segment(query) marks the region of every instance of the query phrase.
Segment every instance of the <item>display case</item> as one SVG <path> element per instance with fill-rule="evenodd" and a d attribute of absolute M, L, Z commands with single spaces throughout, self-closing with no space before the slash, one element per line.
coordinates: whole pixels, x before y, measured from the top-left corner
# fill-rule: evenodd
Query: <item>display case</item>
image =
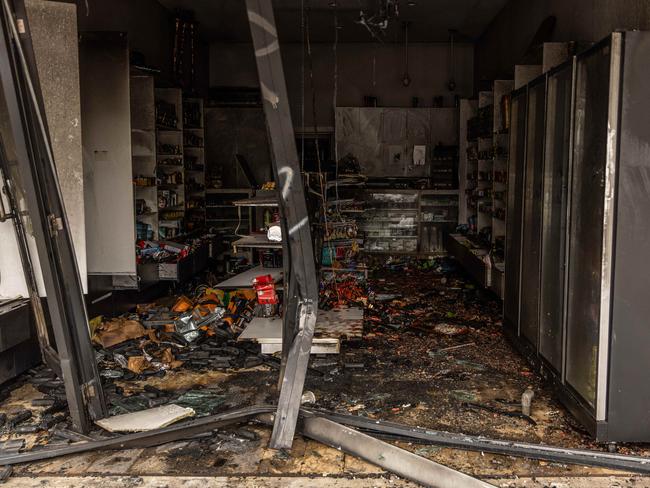
<path fill-rule="evenodd" d="M 458 224 L 459 220 L 459 192 L 452 190 L 421 190 L 419 199 L 420 205 L 420 240 L 419 249 L 421 253 L 446 253 L 444 243 L 447 236 L 454 231 Z"/>
<path fill-rule="evenodd" d="M 527 108 L 528 94 L 527 87 L 523 87 L 513 92 L 511 102 L 509 158 L 508 165 L 508 179 L 506 225 L 505 274 L 504 315 L 504 326 L 509 333 L 516 336 L 519 334 L 520 278 L 523 204 L 526 146 Z"/>
<path fill-rule="evenodd" d="M 399 253 L 416 254 L 418 250 L 420 217 L 419 194 L 418 190 L 375 190 L 368 191 L 365 198 L 366 206 L 360 228 L 364 234 L 364 251 L 370 253 Z"/>
<path fill-rule="evenodd" d="M 509 193 L 506 279 L 508 284 L 504 310 L 506 330 L 520 349 L 555 385 L 561 400 L 599 442 L 650 442 L 650 384 L 645 377 L 650 367 L 650 328 L 647 321 L 650 316 L 650 263 L 646 256 L 650 245 L 650 121 L 650 92 L 647 81 L 650 70 L 646 61 L 650 53 L 650 32 L 617 32 L 516 93 L 513 97 L 511 143 L 511 178 Z M 541 210 L 537 211 L 534 204 L 538 170 L 532 154 L 539 150 L 536 131 L 531 128 L 538 107 L 530 92 L 547 83 Z M 528 120 L 528 131 L 514 128 L 524 120 Z M 518 222 L 523 222 L 522 240 L 516 234 Z M 535 243 L 541 243 L 540 255 L 533 255 Z M 529 155 L 523 171 L 521 153 Z M 542 225 L 534 224 L 538 211 Z M 538 297 L 533 296 L 539 281 Z M 526 133 L 527 143 L 519 140 Z"/>
<path fill-rule="evenodd" d="M 611 327 L 610 316 L 612 306 L 611 283 L 613 233 L 619 222 L 614 222 L 614 196 L 616 179 L 619 100 L 620 65 L 622 52 L 623 34 L 614 34 L 612 38 L 579 56 L 576 62 L 576 89 L 574 107 L 573 151 L 568 256 L 568 269 L 565 382 L 583 407 L 598 422 L 606 421 L 608 353 Z M 618 274 L 627 272 L 630 280 L 638 279 L 647 249 L 633 257 L 638 261 L 639 269 L 617 269 Z M 638 316 L 632 323 L 621 324 L 624 330 L 636 325 L 648 330 L 647 319 L 650 308 L 639 302 L 637 312 L 647 311 L 640 324 Z M 638 221 L 639 230 L 629 228 L 630 232 L 641 236 L 647 227 L 647 219 Z M 648 155 L 647 151 L 640 160 L 626 161 L 632 168 L 642 166 Z M 650 428 L 646 403 L 644 414 L 649 436 Z M 633 303 L 620 304 L 634 314 Z M 634 235 L 624 235 L 621 244 L 630 239 L 634 239 Z M 645 138 L 644 146 L 650 137 L 647 133 L 638 135 Z M 631 355 L 627 359 L 636 362 L 642 360 Z M 639 200 L 628 201 L 634 207 L 639 205 Z M 624 202 L 627 192 L 619 192 Z M 635 133 L 642 128 L 630 127 Z M 640 375 L 637 379 L 648 384 Z M 646 116 L 640 116 L 639 121 L 645 120 Z M 628 124 L 638 121 L 627 119 Z M 627 110 L 633 110 L 629 103 Z M 646 361 L 646 371 L 650 362 Z M 644 102 L 635 100 L 634 104 Z"/>
<path fill-rule="evenodd" d="M 543 195 L 543 213 L 541 251 L 541 267 L 539 353 L 541 358 L 556 372 L 562 371 L 562 360 L 565 279 L 566 263 L 565 257 L 567 237 L 567 211 L 571 134 L 573 77 L 574 62 L 571 61 L 550 72 L 547 81 L 547 120 L 545 128 L 545 153 Z"/>
<path fill-rule="evenodd" d="M 544 142 L 545 104 L 546 92 L 546 77 L 542 76 L 528 85 L 527 101 L 525 167 L 523 179 L 524 194 L 523 199 L 521 265 L 520 308 L 519 329 L 520 335 L 527 340 L 533 350 L 537 349 L 539 328 L 540 251 L 541 227 Z"/>

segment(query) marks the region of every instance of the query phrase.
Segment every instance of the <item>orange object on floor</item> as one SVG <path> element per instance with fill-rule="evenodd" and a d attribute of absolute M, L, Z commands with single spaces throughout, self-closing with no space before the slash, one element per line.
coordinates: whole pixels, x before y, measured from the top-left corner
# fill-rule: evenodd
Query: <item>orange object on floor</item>
<path fill-rule="evenodd" d="M 175 312 L 179 313 L 183 313 L 191 309 L 193 305 L 192 301 L 188 298 L 185 296 L 180 296 L 174 305 L 172 309 Z"/>

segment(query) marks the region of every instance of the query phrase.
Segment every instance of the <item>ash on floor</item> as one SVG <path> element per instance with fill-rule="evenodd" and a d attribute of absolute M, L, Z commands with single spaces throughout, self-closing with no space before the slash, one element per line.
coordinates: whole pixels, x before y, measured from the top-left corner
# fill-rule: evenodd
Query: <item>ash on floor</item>
<path fill-rule="evenodd" d="M 364 338 L 343 342 L 341 355 L 313 356 L 305 388 L 314 393 L 317 407 L 440 430 L 569 447 L 598 448 L 554 398 L 541 379 L 509 345 L 501 332 L 501 303 L 468 282 L 449 260 L 432 263 L 407 263 L 376 269 L 367 281 L 367 295 L 354 294 L 354 301 L 365 305 Z M 16 467 L 17 474 L 70 476 L 91 475 L 191 475 L 195 476 L 282 475 L 365 477 L 372 479 L 384 475 L 380 469 L 319 443 L 297 437 L 291 451 L 274 451 L 267 448 L 270 431 L 261 425 L 248 425 L 207 434 L 203 437 L 147 449 L 128 450 L 117 453 L 95 452 Z M 273 402 L 277 397 L 277 367 L 272 363 L 241 359 L 256 356 L 249 348 L 237 354 L 230 348 L 232 367 L 210 370 L 211 352 L 223 355 L 224 347 L 241 347 L 214 337 L 214 351 L 207 347 L 207 367 L 197 363 L 168 370 L 162 375 L 105 378 L 114 407 L 129 397 L 125 410 L 140 402 L 140 408 L 183 398 L 209 413 L 255 403 Z M 0 408 L 8 417 L 0 442 L 24 440 L 27 448 L 53 442 L 66 442 L 65 411 L 61 412 L 60 382 L 43 370 L 21 379 Z M 612 473 L 603 469 L 560 465 L 495 455 L 399 443 L 401 447 L 471 475 L 489 479 L 516 477 L 604 476 Z M 521 398 L 525 391 L 533 391 L 530 415 L 522 415 Z M 620 453 L 649 454 L 643 446 L 621 446 Z M 32 417 L 10 426 L 10 421 L 21 410 L 31 411 Z M 36 432 L 19 431 L 21 425 L 41 425 Z"/>

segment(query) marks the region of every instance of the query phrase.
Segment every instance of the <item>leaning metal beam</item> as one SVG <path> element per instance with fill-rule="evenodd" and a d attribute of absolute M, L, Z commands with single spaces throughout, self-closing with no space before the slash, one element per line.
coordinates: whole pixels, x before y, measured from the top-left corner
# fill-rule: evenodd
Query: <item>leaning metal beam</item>
<path fill-rule="evenodd" d="M 301 432 L 306 436 L 369 462 L 423 486 L 437 488 L 486 488 L 494 486 L 477 479 L 365 434 L 322 417 L 307 415 L 302 422 Z"/>
<path fill-rule="evenodd" d="M 272 157 L 273 171 L 279 194 L 279 207 L 282 219 L 284 260 L 288 260 L 289 280 L 295 282 L 287 288 L 293 292 L 285 299 L 285 310 L 283 328 L 283 363 L 281 387 L 277 412 L 270 445 L 274 448 L 288 448 L 292 445 L 308 363 L 317 314 L 318 289 L 309 220 L 285 80 L 278 38 L 271 0 L 245 0 L 255 53 Z"/>
<path fill-rule="evenodd" d="M 61 194 L 47 127 L 28 23 L 23 1 L 0 0 L 0 82 L 8 123 L 2 142 L 10 159 L 11 178 L 25 203 L 27 211 L 22 217 L 28 221 L 26 227 L 31 229 L 34 235 L 46 293 L 49 312 L 71 417 L 75 428 L 84 432 L 90 428 L 90 420 L 104 417 L 106 412 L 95 356 L 90 340 L 83 293 L 70 232 Z"/>

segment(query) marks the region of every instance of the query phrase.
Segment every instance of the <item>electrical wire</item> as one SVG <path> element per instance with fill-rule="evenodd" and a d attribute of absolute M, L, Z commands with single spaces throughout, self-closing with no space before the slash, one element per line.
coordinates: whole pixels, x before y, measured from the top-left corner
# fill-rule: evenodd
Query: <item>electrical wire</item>
<path fill-rule="evenodd" d="M 307 0 L 307 7 L 305 19 L 305 38 L 307 50 L 307 65 L 309 72 L 309 76 L 311 92 L 313 125 L 317 167 L 318 180 L 323 211 L 324 237 L 328 234 L 329 224 L 327 214 L 326 184 L 322 169 L 318 132 L 316 100 L 316 92 L 314 78 L 313 59 L 313 55 L 311 47 L 310 26 L 310 2 Z M 335 268 L 336 260 L 336 254 L 330 240 L 328 238 L 327 243 L 334 273 L 334 288 L 337 295 L 337 300 L 340 301 L 340 296 Z M 335 30 L 337 30 L 337 17 L 335 12 Z M 335 34 L 336 39 L 338 34 Z"/>
<path fill-rule="evenodd" d="M 333 108 L 335 115 L 338 103 L 338 29 L 338 8 L 336 2 L 334 5 L 334 42 L 333 46 L 334 58 L 334 69 L 333 92 Z M 336 207 L 337 213 L 340 213 L 339 191 L 338 187 L 339 167 L 339 161 L 337 145 L 335 141 L 334 148 L 335 172 L 335 185 Z"/>
<path fill-rule="evenodd" d="M 301 87 L 301 169 L 303 173 L 305 170 L 305 94 L 305 11 L 304 0 L 300 0 L 301 22 L 301 77 L 300 81 Z"/>

